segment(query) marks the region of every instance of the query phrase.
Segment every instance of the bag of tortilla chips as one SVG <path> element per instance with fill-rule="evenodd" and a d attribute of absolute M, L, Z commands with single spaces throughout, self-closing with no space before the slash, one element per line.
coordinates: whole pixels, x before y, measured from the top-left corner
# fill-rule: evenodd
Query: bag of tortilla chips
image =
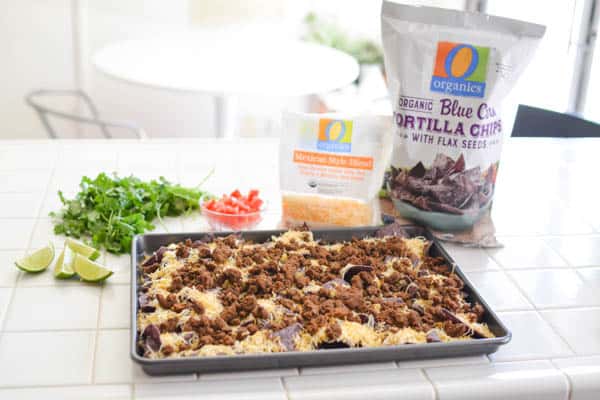
<path fill-rule="evenodd" d="M 485 215 L 489 215 L 499 163 L 504 132 L 500 109 L 501 102 L 524 70 L 545 30 L 543 26 L 520 21 L 474 13 L 426 7 L 408 6 L 384 1 L 381 17 L 386 73 L 394 114 L 394 146 L 391 163 L 391 173 L 387 183 L 390 195 L 397 211 L 405 218 L 417 221 L 441 232 L 457 232 L 471 229 Z"/>

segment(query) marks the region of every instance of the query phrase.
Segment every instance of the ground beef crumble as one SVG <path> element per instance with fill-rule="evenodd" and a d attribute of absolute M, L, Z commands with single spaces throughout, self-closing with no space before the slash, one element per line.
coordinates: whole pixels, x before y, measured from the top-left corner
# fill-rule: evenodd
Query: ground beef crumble
<path fill-rule="evenodd" d="M 231 346 L 263 330 L 271 335 L 286 328 L 299 326 L 311 335 L 324 331 L 325 342 L 338 342 L 343 333 L 340 322 L 345 321 L 370 325 L 393 333 L 407 327 L 425 333 L 435 330 L 428 340 L 442 330 L 450 338 L 462 338 L 472 334 L 472 329 L 455 315 L 463 315 L 469 322 L 481 322 L 484 312 L 482 305 L 469 303 L 463 290 L 464 283 L 445 262 L 444 258 L 414 255 L 402 237 L 390 236 L 373 240 L 355 239 L 337 246 L 315 244 L 309 231 L 304 230 L 299 238 L 260 245 L 246 243 L 240 236 L 232 235 L 222 238 L 213 238 L 211 242 L 189 240 L 176 244 L 174 254 L 183 264 L 170 274 L 170 283 L 164 290 L 152 295 L 148 285 L 144 285 L 144 303 L 155 299 L 161 309 L 171 311 L 170 317 L 158 325 L 159 333 L 180 333 L 187 339 L 176 345 L 172 343 L 160 347 L 161 356 L 169 356 L 183 350 L 198 350 L 207 345 Z M 215 291 L 222 308 L 218 315 L 206 315 L 210 311 L 200 301 L 180 295 L 186 287 L 204 293 Z M 153 255 L 140 267 L 145 281 L 151 280 L 151 275 L 163 267 L 160 261 L 167 250 L 162 248 L 160 256 Z M 360 266 L 347 280 L 343 274 L 348 265 Z M 149 313 L 154 312 L 154 307 L 147 307 Z M 261 301 L 271 304 L 267 309 Z"/>

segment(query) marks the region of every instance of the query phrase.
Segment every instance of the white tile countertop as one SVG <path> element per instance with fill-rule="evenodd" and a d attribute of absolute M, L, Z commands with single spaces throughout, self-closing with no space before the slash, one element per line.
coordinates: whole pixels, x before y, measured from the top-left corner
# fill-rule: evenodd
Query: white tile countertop
<path fill-rule="evenodd" d="M 30 276 L 14 268 L 13 260 L 51 240 L 59 250 L 65 238 L 54 235 L 48 212 L 60 208 L 57 190 L 62 190 L 67 197 L 74 195 L 82 175 L 94 175 L 102 171 L 151 178 L 161 176 L 188 185 L 196 185 L 214 166 L 215 172 L 203 187 L 215 194 L 253 187 L 261 189 L 270 207 L 259 229 L 274 228 L 280 219 L 277 142 L 269 138 L 229 142 L 213 140 L 111 141 L 0 141 L 0 399 L 338 399 L 544 399 L 600 399 L 600 185 L 597 177 L 600 140 L 586 139 L 512 139 L 506 143 L 499 173 L 493 216 L 503 248 L 491 250 L 446 246 L 459 265 L 513 333 L 512 342 L 488 356 L 230 373 L 150 377 L 129 359 L 129 256 L 102 255 L 101 261 L 117 272 L 102 286 L 55 280 L 50 272 Z M 208 230 L 208 224 L 198 215 L 168 220 L 166 228 L 171 232 Z"/>

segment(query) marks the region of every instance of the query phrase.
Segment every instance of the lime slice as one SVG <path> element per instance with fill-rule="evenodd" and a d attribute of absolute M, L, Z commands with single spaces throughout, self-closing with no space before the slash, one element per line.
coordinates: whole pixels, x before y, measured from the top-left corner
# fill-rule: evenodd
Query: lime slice
<path fill-rule="evenodd" d="M 81 280 L 88 282 L 101 282 L 108 278 L 113 272 L 99 264 L 79 254 L 75 254 L 73 264 L 73 270 L 80 276 Z"/>
<path fill-rule="evenodd" d="M 56 262 L 54 269 L 54 276 L 59 279 L 67 279 L 72 277 L 75 275 L 75 271 L 73 269 L 73 263 L 75 254 L 69 246 L 65 246 L 65 247 L 59 256 Z"/>
<path fill-rule="evenodd" d="M 51 263 L 54 258 L 54 247 L 51 242 L 49 245 L 43 248 L 37 250 L 21 259 L 16 261 L 15 264 L 18 268 L 24 271 L 36 273 L 45 270 Z"/>
<path fill-rule="evenodd" d="M 98 250 L 79 241 L 71 238 L 67 238 L 65 242 L 65 246 L 67 246 L 76 253 L 80 254 L 91 260 L 96 260 L 100 256 L 100 252 Z"/>

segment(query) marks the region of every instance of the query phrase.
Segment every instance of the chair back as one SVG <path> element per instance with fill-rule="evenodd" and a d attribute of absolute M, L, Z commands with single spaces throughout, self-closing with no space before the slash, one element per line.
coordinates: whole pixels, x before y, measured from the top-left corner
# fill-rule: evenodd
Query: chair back
<path fill-rule="evenodd" d="M 50 116 L 74 122 L 97 126 L 100 130 L 105 138 L 112 138 L 109 128 L 115 128 L 124 129 L 133 132 L 137 138 L 146 138 L 147 136 L 144 130 L 135 124 L 129 122 L 115 121 L 109 121 L 101 119 L 95 105 L 89 96 L 84 92 L 80 90 L 46 90 L 42 89 L 31 92 L 25 98 L 26 103 L 34 109 L 41 121 L 49 137 L 55 139 L 59 137 L 51 123 Z M 50 108 L 40 102 L 40 98 L 45 97 L 56 97 L 63 96 L 73 97 L 81 99 L 87 108 L 91 117 L 86 117 Z"/>
<path fill-rule="evenodd" d="M 576 116 L 524 105 L 519 105 L 512 132 L 512 137 L 552 137 L 557 138 L 600 137 L 600 124 L 595 123 Z"/>

